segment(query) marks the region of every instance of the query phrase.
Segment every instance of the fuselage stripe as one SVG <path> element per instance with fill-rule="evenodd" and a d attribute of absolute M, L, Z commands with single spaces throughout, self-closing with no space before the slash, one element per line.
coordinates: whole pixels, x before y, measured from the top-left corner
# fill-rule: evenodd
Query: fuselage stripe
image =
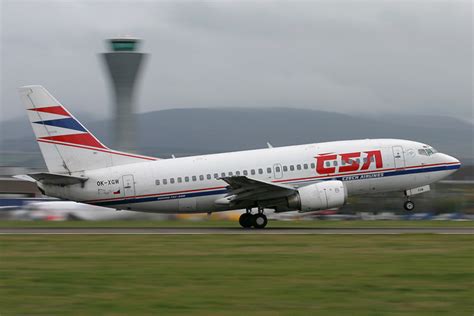
<path fill-rule="evenodd" d="M 85 203 L 105 206 L 108 205 L 113 205 L 137 203 L 185 198 L 203 196 L 223 194 L 228 192 L 225 186 L 219 186 L 200 189 L 185 190 L 159 193 L 135 196 L 95 200 L 83 201 Z M 381 177 L 396 176 L 417 173 L 433 172 L 447 170 L 451 170 L 461 168 L 459 163 L 446 163 L 444 164 L 425 165 L 423 166 L 414 166 L 401 169 L 392 169 L 374 170 L 369 173 L 376 174 L 382 174 Z M 315 177 L 295 179 L 280 180 L 277 182 L 282 182 L 299 184 L 316 180 L 326 181 L 333 180 L 351 181 L 356 180 L 364 180 L 362 179 L 357 179 L 356 176 L 366 174 L 368 172 L 360 172 L 360 173 L 348 175 L 346 174 L 331 175 L 324 178 L 319 177 Z M 344 180 L 342 179 L 348 176 L 352 179 Z"/>

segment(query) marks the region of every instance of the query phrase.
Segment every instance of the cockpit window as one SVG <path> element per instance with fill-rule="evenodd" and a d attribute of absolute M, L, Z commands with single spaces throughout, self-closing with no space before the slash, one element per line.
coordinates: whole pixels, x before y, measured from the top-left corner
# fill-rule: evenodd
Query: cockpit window
<path fill-rule="evenodd" d="M 432 147 L 428 147 L 423 149 L 418 149 L 418 153 L 421 155 L 428 156 L 430 156 L 438 152 L 437 150 Z"/>

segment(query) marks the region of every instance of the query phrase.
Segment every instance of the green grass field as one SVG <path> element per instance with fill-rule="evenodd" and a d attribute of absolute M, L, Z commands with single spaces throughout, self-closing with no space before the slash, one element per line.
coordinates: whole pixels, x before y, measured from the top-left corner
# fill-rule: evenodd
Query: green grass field
<path fill-rule="evenodd" d="M 472 315 L 474 311 L 474 237 L 469 235 L 221 235 L 65 235 L 33 236 L 23 235 L 9 236 L 0 236 L 0 315 L 210 315 Z"/>

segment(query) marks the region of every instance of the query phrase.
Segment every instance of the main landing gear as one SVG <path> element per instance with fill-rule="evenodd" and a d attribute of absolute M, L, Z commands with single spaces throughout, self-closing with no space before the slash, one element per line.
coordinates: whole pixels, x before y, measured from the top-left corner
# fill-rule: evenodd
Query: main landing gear
<path fill-rule="evenodd" d="M 260 229 L 265 227 L 266 226 L 268 222 L 267 218 L 263 212 L 263 208 L 258 208 L 258 213 L 254 214 L 251 213 L 251 209 L 250 208 L 240 216 L 239 221 L 240 225 L 244 228 L 250 228 L 252 227 Z"/>

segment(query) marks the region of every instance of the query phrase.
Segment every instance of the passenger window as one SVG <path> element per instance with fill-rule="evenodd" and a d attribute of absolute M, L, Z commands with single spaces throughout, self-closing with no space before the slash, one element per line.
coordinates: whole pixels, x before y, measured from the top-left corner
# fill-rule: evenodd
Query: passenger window
<path fill-rule="evenodd" d="M 286 172 L 288 171 L 288 167 L 287 166 L 283 166 L 283 171 Z"/>
<path fill-rule="evenodd" d="M 170 178 L 170 183 L 173 184 L 175 183 L 175 179 L 174 178 Z"/>
<path fill-rule="evenodd" d="M 272 173 L 272 168 L 268 167 L 267 169 L 267 173 L 270 174 Z"/>
<path fill-rule="evenodd" d="M 251 175 L 255 175 L 256 173 L 255 169 L 251 169 Z"/>
<path fill-rule="evenodd" d="M 261 168 L 259 168 L 258 171 L 259 174 L 263 174 L 263 169 Z"/>
<path fill-rule="evenodd" d="M 155 185 L 160 185 L 160 180 L 155 180 Z"/>
<path fill-rule="evenodd" d="M 167 179 L 163 179 L 163 184 L 166 185 L 167 183 Z"/>
<path fill-rule="evenodd" d="M 228 174 L 229 176 L 233 176 L 233 172 L 229 172 Z"/>
<path fill-rule="evenodd" d="M 314 169 L 315 169 L 315 163 L 311 163 L 311 168 Z"/>
<path fill-rule="evenodd" d="M 334 161 L 334 166 L 338 166 L 338 161 Z"/>
<path fill-rule="evenodd" d="M 328 161 L 325 162 L 326 167 L 329 167 L 330 166 L 330 162 Z"/>
<path fill-rule="evenodd" d="M 275 168 L 276 172 L 281 172 L 281 168 L 278 166 Z"/>
<path fill-rule="evenodd" d="M 219 177 L 218 173 L 214 173 L 214 178 L 216 179 L 220 178 Z"/>
<path fill-rule="evenodd" d="M 244 170 L 243 173 L 244 176 L 247 176 L 248 175 L 248 171 L 246 170 Z"/>
<path fill-rule="evenodd" d="M 297 167 L 297 170 L 301 170 L 301 165 L 299 164 L 295 167 Z"/>
<path fill-rule="evenodd" d="M 295 170 L 294 165 L 290 165 L 290 171 L 294 171 Z"/>
<path fill-rule="evenodd" d="M 221 175 L 221 177 L 226 177 L 226 176 L 225 172 L 222 172 Z"/>
<path fill-rule="evenodd" d="M 303 167 L 304 169 L 308 169 L 308 164 L 304 164 Z"/>
<path fill-rule="evenodd" d="M 178 183 L 182 183 L 182 178 L 180 177 L 178 177 L 177 180 Z"/>
<path fill-rule="evenodd" d="M 202 182 L 204 180 L 204 176 L 202 175 L 200 175 L 199 178 Z"/>
<path fill-rule="evenodd" d="M 193 182 L 197 181 L 197 177 L 196 176 L 192 176 L 192 181 L 195 181 Z"/>
<path fill-rule="evenodd" d="M 235 175 L 236 173 L 236 176 L 240 176 L 240 171 L 236 171 Z"/>
<path fill-rule="evenodd" d="M 189 176 L 186 176 L 185 178 L 185 182 L 189 182 Z"/>
<path fill-rule="evenodd" d="M 211 174 L 207 174 L 207 179 L 210 180 L 211 180 L 212 177 Z"/>

